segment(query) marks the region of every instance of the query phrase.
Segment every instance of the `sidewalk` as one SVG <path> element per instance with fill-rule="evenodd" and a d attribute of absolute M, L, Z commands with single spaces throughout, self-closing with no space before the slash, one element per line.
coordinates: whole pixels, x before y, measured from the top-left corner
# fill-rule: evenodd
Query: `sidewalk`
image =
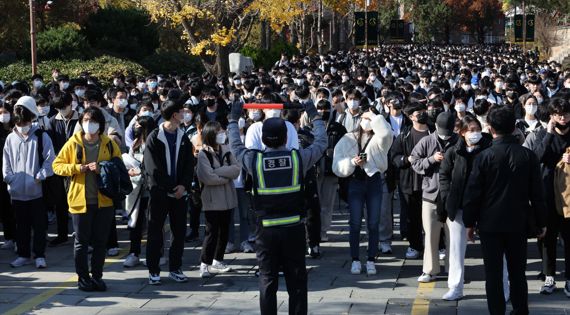
<path fill-rule="evenodd" d="M 64 246 L 47 249 L 47 270 L 36 270 L 32 265 L 12 270 L 8 263 L 16 257 L 10 251 L 0 251 L 0 314 L 13 314 L 122 314 L 259 314 L 255 254 L 232 253 L 226 256 L 226 261 L 236 271 L 206 279 L 199 278 L 198 270 L 200 249 L 197 242 L 187 243 L 184 255 L 184 271 L 189 278 L 189 283 L 177 284 L 167 278 L 167 272 L 162 271 L 163 283 L 159 286 L 148 286 L 147 281 L 148 272 L 143 265 L 128 270 L 122 267 L 123 258 L 128 252 L 128 233 L 122 224 L 119 229 L 121 255 L 116 259 L 107 259 L 104 271 L 104 279 L 108 286 L 108 291 L 101 293 L 84 293 L 76 288 L 72 248 L 71 241 Z M 380 256 L 377 261 L 378 274 L 370 277 L 350 274 L 351 261 L 348 245 L 347 213 L 337 213 L 334 218 L 329 242 L 322 244 L 322 259 L 308 259 L 309 314 L 435 314 L 439 315 L 456 314 L 487 314 L 484 285 L 484 274 L 479 244 L 469 244 L 466 259 L 466 273 L 465 298 L 458 302 L 447 302 L 440 299 L 446 291 L 447 281 L 442 275 L 435 283 L 419 286 L 416 280 L 421 272 L 421 260 L 403 260 L 408 243 L 400 241 L 393 242 L 393 254 Z M 564 283 L 561 275 L 557 277 L 559 289 L 550 297 L 537 294 L 541 283 L 535 277 L 541 265 L 537 255 L 536 245 L 533 241 L 529 246 L 528 280 L 531 314 L 570 314 L 570 299 L 566 298 L 562 290 Z M 281 278 L 278 299 L 280 313 L 286 314 L 288 310 L 287 296 L 283 277 Z M 364 254 L 366 240 L 363 232 L 362 258 Z M 558 270 L 562 270 L 562 258 Z"/>

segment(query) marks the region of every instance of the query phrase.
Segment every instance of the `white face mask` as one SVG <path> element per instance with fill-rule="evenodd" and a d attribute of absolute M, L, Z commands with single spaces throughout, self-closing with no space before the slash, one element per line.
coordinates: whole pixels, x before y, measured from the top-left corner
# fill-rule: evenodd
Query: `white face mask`
<path fill-rule="evenodd" d="M 126 108 L 128 105 L 128 100 L 126 99 L 119 99 L 118 104 L 119 107 L 122 108 Z"/>
<path fill-rule="evenodd" d="M 354 110 L 358 108 L 359 106 L 359 101 L 355 100 L 347 100 L 347 102 L 346 103 L 349 109 Z"/>
<path fill-rule="evenodd" d="M 461 87 L 466 91 L 469 91 L 471 89 L 471 85 L 466 84 Z"/>
<path fill-rule="evenodd" d="M 37 79 L 36 81 L 35 79 L 33 83 L 34 87 L 34 88 L 38 89 L 42 87 L 44 85 L 42 81 L 42 80 Z"/>
<path fill-rule="evenodd" d="M 525 111 L 527 114 L 534 115 L 537 111 L 538 106 L 533 104 L 529 104 L 524 106 Z"/>
<path fill-rule="evenodd" d="M 465 138 L 466 142 L 470 145 L 474 145 L 478 143 L 482 138 L 482 133 L 480 132 L 470 132 L 466 133 Z"/>
<path fill-rule="evenodd" d="M 31 125 L 26 125 L 28 126 L 16 126 L 16 130 L 19 131 L 17 132 L 23 135 L 27 135 L 29 132 L 31 128 Z"/>
<path fill-rule="evenodd" d="M 502 89 L 504 84 L 502 81 L 498 81 L 494 83 L 495 87 L 495 88 L 499 89 Z"/>
<path fill-rule="evenodd" d="M 77 89 L 74 91 L 77 96 L 81 98 L 83 98 L 85 94 L 85 90 L 83 89 Z"/>
<path fill-rule="evenodd" d="M 242 116 L 240 119 L 239 117 L 238 123 L 238 127 L 239 129 L 243 129 L 245 126 L 246 121 L 245 120 Z"/>
<path fill-rule="evenodd" d="M 225 132 L 221 132 L 216 135 L 216 143 L 222 145 L 220 144 L 225 144 L 227 137 L 226 133 Z"/>
<path fill-rule="evenodd" d="M 281 114 L 281 110 L 277 109 L 269 109 L 271 110 L 267 110 L 265 113 L 266 118 L 279 118 Z"/>
<path fill-rule="evenodd" d="M 142 82 L 138 82 L 140 83 L 137 83 L 137 88 L 142 91 L 144 91 L 146 88 L 146 83 Z"/>
<path fill-rule="evenodd" d="M 152 115 L 152 112 L 148 111 L 141 111 L 138 115 L 138 116 L 143 117 L 152 117 L 153 113 Z"/>
<path fill-rule="evenodd" d="M 368 119 L 362 119 L 360 123 L 361 128 L 365 131 L 370 131 L 372 129 L 371 125 L 371 121 Z"/>
<path fill-rule="evenodd" d="M 455 110 L 458 112 L 465 112 L 466 108 L 466 105 L 462 103 L 460 103 L 455 105 Z"/>
<path fill-rule="evenodd" d="M 85 133 L 90 134 L 96 134 L 99 130 L 99 124 L 92 122 L 83 122 L 82 124 L 82 128 Z"/>
<path fill-rule="evenodd" d="M 252 120 L 257 122 L 258 121 L 261 119 L 261 112 L 257 111 L 251 111 L 248 113 L 248 117 Z"/>
<path fill-rule="evenodd" d="M 48 115 L 50 111 L 50 106 L 39 106 L 37 107 L 40 117 L 42 117 Z"/>
<path fill-rule="evenodd" d="M 11 117 L 10 113 L 5 113 L 1 115 L 0 116 L 0 123 L 1 123 L 5 124 L 10 122 Z"/>
<path fill-rule="evenodd" d="M 138 106 L 138 104 L 136 103 L 132 103 L 134 104 L 130 104 L 129 106 L 132 110 L 136 110 Z"/>
<path fill-rule="evenodd" d="M 192 113 L 184 113 L 183 116 L 183 121 L 184 123 L 188 123 L 191 122 L 191 121 L 193 117 Z"/>
<path fill-rule="evenodd" d="M 542 97 L 536 97 L 538 104 L 542 104 L 544 100 Z"/>
<path fill-rule="evenodd" d="M 62 85 L 61 86 L 62 90 L 66 90 L 69 86 L 69 82 L 64 82 L 60 84 Z"/>

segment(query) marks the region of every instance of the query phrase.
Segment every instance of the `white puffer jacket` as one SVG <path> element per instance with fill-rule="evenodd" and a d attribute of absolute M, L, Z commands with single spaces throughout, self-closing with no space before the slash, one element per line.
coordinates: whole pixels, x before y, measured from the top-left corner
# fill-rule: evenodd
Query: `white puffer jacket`
<path fill-rule="evenodd" d="M 374 134 L 365 150 L 367 156 L 367 160 L 364 166 L 364 170 L 369 177 L 378 172 L 382 173 L 386 171 L 388 167 L 388 153 L 393 141 L 393 135 L 389 124 L 382 115 L 376 115 L 371 117 L 371 124 Z M 334 149 L 333 164 L 332 166 L 334 174 L 342 178 L 349 177 L 354 173 L 356 166 L 352 163 L 352 159 L 356 157 L 359 153 L 359 148 L 354 132 L 349 132 L 343 136 Z"/>

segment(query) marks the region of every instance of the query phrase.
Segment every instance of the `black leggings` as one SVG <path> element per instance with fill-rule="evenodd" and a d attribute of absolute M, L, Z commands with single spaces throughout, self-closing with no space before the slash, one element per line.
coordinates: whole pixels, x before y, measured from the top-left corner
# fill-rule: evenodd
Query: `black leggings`
<path fill-rule="evenodd" d="M 218 261 L 223 261 L 225 251 L 229 235 L 229 225 L 231 217 L 231 210 L 224 210 L 222 211 L 214 210 L 204 211 L 206 224 L 205 237 L 203 243 L 201 255 L 201 262 L 206 264 L 211 265 L 214 259 Z"/>

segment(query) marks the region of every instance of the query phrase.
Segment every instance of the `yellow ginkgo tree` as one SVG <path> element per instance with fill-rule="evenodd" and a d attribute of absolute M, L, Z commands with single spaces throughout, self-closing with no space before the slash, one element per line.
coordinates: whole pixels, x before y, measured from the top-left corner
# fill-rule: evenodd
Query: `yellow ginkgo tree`
<path fill-rule="evenodd" d="M 203 65 L 208 72 L 218 75 L 229 72 L 229 63 L 228 59 L 229 53 L 237 51 L 244 45 L 259 14 L 258 10 L 251 7 L 256 0 L 141 0 L 141 4 L 150 13 L 152 21 L 159 23 L 165 27 L 176 29 L 180 29 L 182 33 L 181 37 L 187 44 L 187 50 L 194 55 L 199 56 Z"/>

